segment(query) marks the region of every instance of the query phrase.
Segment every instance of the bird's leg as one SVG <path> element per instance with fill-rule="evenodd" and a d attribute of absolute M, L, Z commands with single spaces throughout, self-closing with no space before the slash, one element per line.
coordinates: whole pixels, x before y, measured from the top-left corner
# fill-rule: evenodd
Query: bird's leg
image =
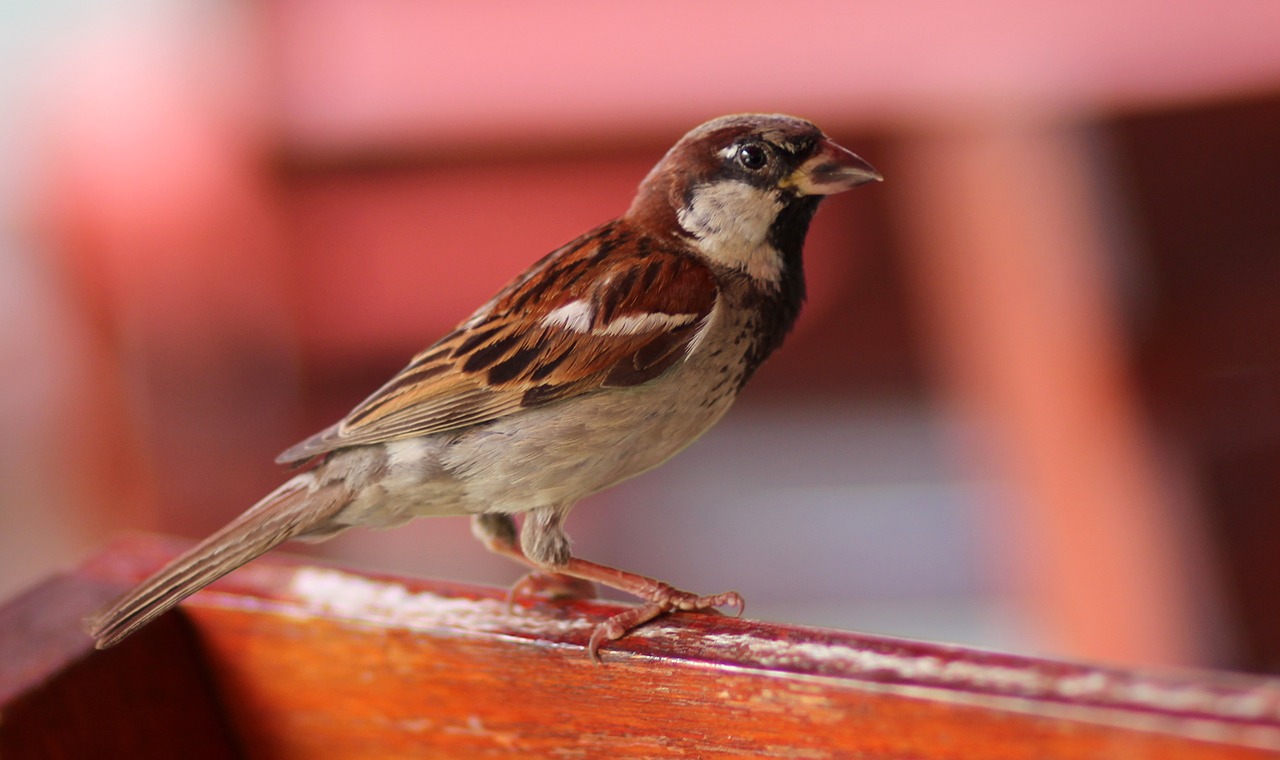
<path fill-rule="evenodd" d="M 509 607 L 520 599 L 595 599 L 598 595 L 593 583 L 583 579 L 551 571 L 528 558 L 518 544 L 516 527 L 513 517 L 505 514 L 482 514 L 473 516 L 471 525 L 473 534 L 492 552 L 510 558 L 532 569 L 512 586 L 507 597 Z"/>
<path fill-rule="evenodd" d="M 510 557 L 525 564 L 530 564 L 518 550 L 517 541 L 517 531 L 514 519 L 509 514 L 491 513 L 473 515 L 471 521 L 471 529 L 474 536 L 484 544 L 486 548 L 495 553 Z"/>
<path fill-rule="evenodd" d="M 737 616 L 742 614 L 745 604 L 741 596 L 735 591 L 702 596 L 675 588 L 653 578 L 570 556 L 565 566 L 557 568 L 560 573 L 606 585 L 644 599 L 646 603 L 616 615 L 597 626 L 588 644 L 588 652 L 594 661 L 599 662 L 598 649 L 603 642 L 619 639 L 632 630 L 668 612 L 679 611 L 710 610 L 723 606 L 735 608 Z"/>
<path fill-rule="evenodd" d="M 735 607 L 738 615 L 743 611 L 744 601 L 736 591 L 704 596 L 680 590 L 656 579 L 574 557 L 569 553 L 568 540 L 561 526 L 565 514 L 558 510 L 537 510 L 529 514 L 517 546 L 514 522 L 507 516 L 479 516 L 473 523 L 473 529 L 492 550 L 538 569 L 554 568 L 555 574 L 602 584 L 643 599 L 646 603 L 614 616 L 597 626 L 588 644 L 588 652 L 594 661 L 599 662 L 598 648 L 605 642 L 619 639 L 632 630 L 668 612 L 679 611 L 707 610 L 722 606 Z M 497 517 L 506 518 L 507 524 L 503 525 Z"/>

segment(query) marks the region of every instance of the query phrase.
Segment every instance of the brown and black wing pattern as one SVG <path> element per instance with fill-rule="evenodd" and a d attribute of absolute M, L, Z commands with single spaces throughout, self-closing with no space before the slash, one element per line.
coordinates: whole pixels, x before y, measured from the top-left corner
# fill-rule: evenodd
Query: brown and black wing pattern
<path fill-rule="evenodd" d="M 526 409 L 607 387 L 633 386 L 656 378 L 682 358 L 715 306 L 718 288 L 710 270 L 691 254 L 670 246 L 662 246 L 618 220 L 597 229 L 545 258 L 449 334 L 414 358 L 405 368 L 338 423 L 284 452 L 276 461 L 297 462 L 344 447 L 378 443 L 454 430 L 490 421 Z M 547 316 L 570 304 L 581 318 L 568 325 Z"/>

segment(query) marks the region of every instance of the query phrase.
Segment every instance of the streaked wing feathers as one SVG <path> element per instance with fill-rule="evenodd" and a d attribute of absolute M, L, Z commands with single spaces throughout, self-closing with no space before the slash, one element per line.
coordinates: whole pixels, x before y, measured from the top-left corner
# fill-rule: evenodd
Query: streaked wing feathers
<path fill-rule="evenodd" d="M 711 271 L 689 255 L 663 248 L 615 221 L 546 257 L 450 334 L 414 358 L 409 365 L 338 423 L 284 452 L 276 461 L 295 462 L 340 448 L 444 432 L 479 424 L 519 411 L 602 388 L 638 385 L 659 376 L 682 358 L 715 306 L 717 288 Z"/>

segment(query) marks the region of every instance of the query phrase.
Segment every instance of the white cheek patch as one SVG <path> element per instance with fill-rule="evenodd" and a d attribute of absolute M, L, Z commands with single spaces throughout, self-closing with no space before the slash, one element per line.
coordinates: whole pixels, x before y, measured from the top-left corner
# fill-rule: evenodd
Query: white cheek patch
<path fill-rule="evenodd" d="M 678 212 L 677 218 L 682 227 L 698 239 L 701 250 L 709 257 L 724 264 L 743 270 L 756 279 L 776 283 L 781 276 L 782 264 L 780 255 L 767 241 L 768 232 L 783 206 L 776 195 L 743 182 L 722 181 L 696 187 L 691 193 L 689 205 Z"/>
<path fill-rule="evenodd" d="M 678 221 L 686 230 L 705 241 L 716 240 L 754 245 L 763 242 L 782 205 L 774 195 L 744 182 L 723 181 L 699 186 L 692 191 L 689 205 L 678 212 Z"/>

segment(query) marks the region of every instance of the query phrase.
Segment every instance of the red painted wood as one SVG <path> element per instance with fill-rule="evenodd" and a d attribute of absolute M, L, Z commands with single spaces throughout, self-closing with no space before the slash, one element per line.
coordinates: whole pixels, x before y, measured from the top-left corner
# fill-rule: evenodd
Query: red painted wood
<path fill-rule="evenodd" d="M 231 734 L 249 756 L 269 758 L 446 757 L 487 755 L 617 757 L 1126 758 L 1280 758 L 1280 682 L 1211 672 L 1152 673 L 1099 668 L 933 644 L 695 614 L 669 617 L 607 647 L 603 666 L 592 665 L 583 648 L 593 625 L 619 607 L 595 602 L 544 603 L 508 610 L 502 590 L 361 575 L 274 555 L 255 562 L 185 603 L 182 616 L 171 616 L 116 650 L 90 654 L 84 663 L 105 662 L 131 647 L 155 658 L 208 667 L 220 704 L 202 709 L 227 713 Z M 171 556 L 178 546 L 153 539 L 132 539 L 104 552 L 75 574 L 31 593 L 77 600 L 87 607 L 103 598 L 102 583 L 121 590 Z M 154 705 L 113 706 L 109 688 L 98 690 L 105 712 L 138 720 L 172 707 L 164 696 Z M 75 641 L 70 613 L 50 621 L 51 640 Z M 43 678 L 15 678 L 4 671 L 11 704 Z M 86 638 L 80 648 L 54 647 L 48 662 L 85 656 Z M 155 666 L 144 657 L 130 660 L 131 677 L 149 677 Z M 190 624 L 199 650 L 183 649 L 182 622 Z M 1 641 L 13 649 L 12 616 L 6 609 Z M 0 738 L 15 730 L 7 719 L 0 722 Z"/>

